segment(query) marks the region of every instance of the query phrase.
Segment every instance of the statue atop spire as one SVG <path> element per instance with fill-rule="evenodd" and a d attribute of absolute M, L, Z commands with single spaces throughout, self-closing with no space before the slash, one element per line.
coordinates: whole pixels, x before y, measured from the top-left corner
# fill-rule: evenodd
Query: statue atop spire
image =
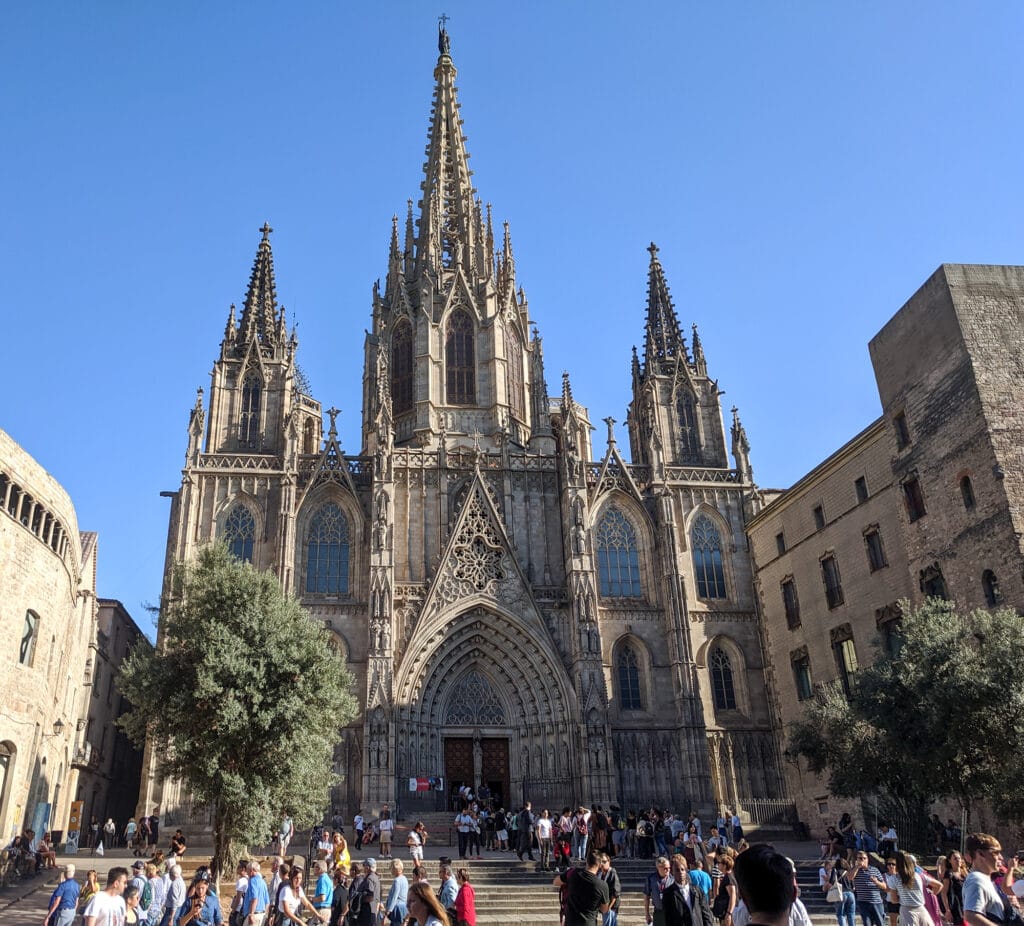
<path fill-rule="evenodd" d="M 450 38 L 446 28 L 446 24 L 450 17 L 443 13 L 438 20 L 439 24 L 438 41 L 438 49 L 441 56 L 450 56 Z"/>

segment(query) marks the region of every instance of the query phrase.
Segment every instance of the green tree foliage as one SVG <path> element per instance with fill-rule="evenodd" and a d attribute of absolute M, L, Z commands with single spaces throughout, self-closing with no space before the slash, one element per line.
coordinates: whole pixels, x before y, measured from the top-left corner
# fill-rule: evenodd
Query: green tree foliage
<path fill-rule="evenodd" d="M 803 756 L 814 773 L 828 772 L 830 789 L 837 795 L 853 797 L 880 790 L 909 810 L 937 797 L 954 797 L 967 809 L 977 800 L 990 801 L 997 810 L 1020 819 L 1024 807 L 1014 780 L 1024 748 L 1024 617 L 1009 609 L 958 614 L 951 602 L 931 599 L 914 611 L 904 602 L 900 628 L 901 646 L 895 655 L 880 647 L 873 664 L 856 672 L 849 701 L 836 686 L 825 686 L 790 733 L 789 751 Z"/>
<path fill-rule="evenodd" d="M 341 730 L 357 713 L 351 678 L 338 655 L 329 647 L 326 630 L 312 621 L 296 600 L 284 594 L 276 577 L 235 559 L 223 544 L 204 547 L 194 562 L 178 567 L 172 603 L 166 608 L 157 649 L 138 647 L 125 663 L 120 678 L 121 689 L 134 708 L 118 722 L 137 745 L 151 736 L 161 775 L 180 778 L 196 802 L 213 805 L 216 874 L 232 870 L 232 856 L 244 845 L 267 840 L 283 808 L 291 811 L 298 827 L 314 823 L 326 805 L 332 778 L 333 749 Z"/>

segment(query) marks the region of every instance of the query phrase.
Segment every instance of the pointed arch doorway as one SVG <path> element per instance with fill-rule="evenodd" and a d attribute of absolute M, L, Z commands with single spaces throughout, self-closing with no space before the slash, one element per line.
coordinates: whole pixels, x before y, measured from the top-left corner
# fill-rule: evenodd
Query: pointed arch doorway
<path fill-rule="evenodd" d="M 444 712 L 444 773 L 449 794 L 455 796 L 462 785 L 470 785 L 476 793 L 485 784 L 496 807 L 503 807 L 510 799 L 510 740 L 506 708 L 487 673 L 474 666 L 457 680 L 449 692 Z"/>

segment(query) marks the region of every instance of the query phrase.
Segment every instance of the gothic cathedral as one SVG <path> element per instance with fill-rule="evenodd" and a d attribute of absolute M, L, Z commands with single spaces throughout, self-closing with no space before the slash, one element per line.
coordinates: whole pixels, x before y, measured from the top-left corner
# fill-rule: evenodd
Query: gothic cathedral
<path fill-rule="evenodd" d="M 239 557 L 275 572 L 315 620 L 328 626 L 356 679 L 364 710 L 354 725 L 338 732 L 336 808 L 346 814 L 399 798 L 404 812 L 434 808 L 435 794 L 408 793 L 408 778 L 441 775 L 447 787 L 485 782 L 507 807 L 528 797 L 537 808 L 586 801 L 702 810 L 782 795 L 744 522 L 762 503 L 753 480 L 745 432 L 733 411 L 730 462 L 717 382 L 711 378 L 696 328 L 684 339 L 658 256 L 651 245 L 643 353 L 633 352 L 628 424 L 631 464 L 616 444 L 610 417 L 604 449 L 593 452 L 588 410 L 575 400 L 567 373 L 556 396 L 548 393 L 541 340 L 518 279 L 507 222 L 499 236 L 472 185 L 447 34 L 442 30 L 419 215 L 410 203 L 403 235 L 394 219 L 384 289 L 375 286 L 363 377 L 362 447 L 353 455 L 340 446 L 332 407 L 325 436 L 322 410 L 296 364 L 298 343 L 277 300 L 269 227 L 264 225 L 242 311 L 231 309 L 206 404 L 201 390 L 190 418 L 184 480 L 172 503 L 167 569 L 216 536 L 225 539 Z M 149 776 L 141 800 L 170 812 L 189 803 L 176 784 Z"/>

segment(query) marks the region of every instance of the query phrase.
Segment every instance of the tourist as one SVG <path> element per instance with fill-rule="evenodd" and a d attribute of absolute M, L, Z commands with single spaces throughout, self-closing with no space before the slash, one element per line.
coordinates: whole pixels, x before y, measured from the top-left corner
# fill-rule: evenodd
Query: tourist
<path fill-rule="evenodd" d="M 672 882 L 669 859 L 659 856 L 655 861 L 655 871 L 649 874 L 645 880 L 643 889 L 644 897 L 645 922 L 657 926 L 665 926 L 665 921 L 662 903 L 664 892 Z"/>
<path fill-rule="evenodd" d="M 900 880 L 897 871 L 896 860 L 894 856 L 886 861 L 886 871 L 883 877 L 888 889 L 884 902 L 884 909 L 888 916 L 889 926 L 898 926 L 900 918 L 900 907 L 898 886 Z"/>
<path fill-rule="evenodd" d="M 731 834 L 733 843 L 737 846 L 744 841 L 744 836 L 740 817 L 735 809 L 731 813 L 731 826 L 732 832 Z"/>
<path fill-rule="evenodd" d="M 535 823 L 536 833 L 541 857 L 540 862 L 541 871 L 551 871 L 552 824 L 548 810 L 544 808 Z"/>
<path fill-rule="evenodd" d="M 609 910 L 609 889 L 607 884 L 597 876 L 600 863 L 598 850 L 591 850 L 586 859 L 584 869 L 570 868 L 556 876 L 553 882 L 556 886 L 565 886 L 565 903 L 564 926 L 597 926 L 599 912 L 602 916 Z"/>
<path fill-rule="evenodd" d="M 760 926 L 788 926 L 791 908 L 795 895 L 792 863 L 769 846 L 761 844 L 752 847 L 737 857 L 734 872 L 738 892 L 749 914 L 749 921 Z"/>
<path fill-rule="evenodd" d="M 89 870 L 87 873 L 86 884 L 81 888 L 80 897 L 80 905 L 84 908 L 89 902 L 100 890 L 97 872 L 96 870 Z"/>
<path fill-rule="evenodd" d="M 187 888 L 182 878 L 182 871 L 180 865 L 175 864 L 168 867 L 164 895 L 163 914 L 160 922 L 161 926 L 174 926 L 178 913 L 186 899 Z"/>
<path fill-rule="evenodd" d="M 379 910 L 381 906 L 381 884 L 380 879 L 376 872 L 376 859 L 367 857 L 362 863 L 362 875 L 354 881 L 349 893 L 350 919 L 354 926 L 376 926 Z"/>
<path fill-rule="evenodd" d="M 404 874 L 404 863 L 399 859 L 395 859 L 390 866 L 392 881 L 384 907 L 384 913 L 391 926 L 401 926 L 408 914 L 408 901 L 409 883 Z"/>
<path fill-rule="evenodd" d="M 194 882 L 192 896 L 186 899 L 182 905 L 174 922 L 174 926 L 188 926 L 192 924 L 196 926 L 221 926 L 223 919 L 219 899 L 210 889 L 210 883 L 206 876 Z"/>
<path fill-rule="evenodd" d="M 57 867 L 56 862 L 56 853 L 52 845 L 50 832 L 45 832 L 40 840 L 36 850 L 36 853 L 41 864 L 44 869 L 54 869 Z"/>
<path fill-rule="evenodd" d="M 457 828 L 458 848 L 458 855 L 461 860 L 466 858 L 469 840 L 469 835 L 474 825 L 474 820 L 465 804 L 454 819 L 454 824 Z"/>
<path fill-rule="evenodd" d="M 881 826 L 878 833 L 879 851 L 882 857 L 887 860 L 895 854 L 897 845 L 897 834 L 895 829 L 891 822 Z M 863 844 L 862 840 L 862 846 L 866 851 L 870 851 L 870 847 Z"/>
<path fill-rule="evenodd" d="M 353 823 L 356 835 L 355 846 L 355 850 L 358 851 L 362 848 L 365 828 L 365 821 L 361 812 L 357 811 L 353 819 Z"/>
<path fill-rule="evenodd" d="M 927 875 L 918 867 L 914 856 L 903 851 L 897 851 L 895 856 L 896 870 L 895 888 L 898 892 L 900 907 L 899 921 L 901 926 L 935 926 L 925 904 L 925 890 L 937 893 L 941 890 L 941 883 Z M 888 875 L 885 882 L 890 883 Z"/>
<path fill-rule="evenodd" d="M 135 886 L 139 892 L 140 902 L 141 900 L 143 891 L 148 887 L 148 881 L 145 874 L 145 862 L 138 860 L 131 866 L 130 878 L 128 886 Z M 145 908 L 142 913 L 145 914 Z"/>
<path fill-rule="evenodd" d="M 968 926 L 989 926 L 1003 921 L 1004 909 L 1003 900 L 993 882 L 993 876 L 1000 868 L 1003 856 L 999 841 L 989 834 L 975 833 L 967 837 L 965 845 L 966 854 L 971 866 L 963 884 L 962 893 L 965 920 Z"/>
<path fill-rule="evenodd" d="M 881 891 L 888 888 L 881 876 L 881 872 L 874 866 L 869 864 L 867 852 L 860 851 L 855 854 L 854 860 L 853 879 L 857 910 L 861 917 L 864 926 L 883 926 L 884 914 Z"/>
<path fill-rule="evenodd" d="M 139 819 L 139 825 L 136 840 L 136 851 L 138 855 L 145 854 L 150 846 L 150 830 L 149 817 L 144 814 Z"/>
<path fill-rule="evenodd" d="M 449 919 L 453 924 L 455 921 L 455 902 L 458 892 L 458 883 L 449 864 L 442 862 L 439 866 L 439 873 L 440 885 L 438 891 L 438 900 L 448 914 Z"/>
<path fill-rule="evenodd" d="M 64 869 L 62 879 L 51 895 L 44 926 L 71 926 L 75 918 L 81 891 L 80 887 L 74 877 L 76 869 L 74 864 L 68 864 Z"/>
<path fill-rule="evenodd" d="M 349 876 L 347 867 L 339 865 L 335 868 L 333 876 L 333 898 L 329 925 L 334 926 L 342 926 L 346 918 L 349 908 Z"/>
<path fill-rule="evenodd" d="M 563 864 L 568 865 L 571 852 L 572 834 L 572 823 L 570 811 L 567 806 L 561 812 L 557 822 L 553 827 L 553 846 L 555 865 L 556 870 L 560 870 Z"/>
<path fill-rule="evenodd" d="M 413 828 L 409 833 L 407 840 L 407 845 L 409 848 L 412 861 L 414 865 L 422 863 L 423 857 L 423 851 L 428 835 L 424 825 L 422 821 L 417 821 Z"/>
<path fill-rule="evenodd" d="M 479 810 L 473 808 L 477 808 L 477 802 L 472 803 L 470 812 L 473 820 L 473 825 L 469 834 L 469 840 L 468 853 L 469 857 L 476 859 L 481 859 L 481 838 L 480 833 L 481 827 L 480 823 Z"/>
<path fill-rule="evenodd" d="M 675 855 L 671 863 L 671 879 L 662 896 L 663 918 L 665 926 L 713 926 L 713 918 L 706 894 L 689 879 L 687 868 L 687 862 L 684 856 Z"/>
<path fill-rule="evenodd" d="M 517 851 L 517 856 L 522 862 L 524 853 L 528 855 L 529 860 L 534 861 L 536 860 L 532 853 L 533 825 L 532 804 L 527 800 L 517 817 L 518 844 Z"/>
<path fill-rule="evenodd" d="M 390 809 L 385 805 L 381 812 L 380 818 L 378 824 L 380 843 L 381 856 L 386 859 L 391 859 L 391 849 L 394 826 L 394 820 L 392 819 Z"/>
<path fill-rule="evenodd" d="M 496 847 L 497 851 L 508 851 L 508 828 L 507 817 L 504 808 L 499 808 L 494 819 Z"/>
<path fill-rule="evenodd" d="M 941 879 L 943 884 L 940 899 L 945 910 L 948 922 L 953 926 L 963 926 L 964 918 L 963 886 L 967 873 L 967 869 L 962 856 L 958 851 L 954 850 L 949 853 L 944 874 Z"/>
<path fill-rule="evenodd" d="M 263 926 L 269 904 L 269 891 L 266 883 L 261 874 L 260 862 L 253 860 L 249 863 L 246 891 L 242 903 L 242 926 Z"/>
<path fill-rule="evenodd" d="M 83 926 L 122 926 L 125 916 L 125 906 L 123 894 L 128 881 L 128 869 L 116 865 L 109 870 L 105 889 L 94 894 L 85 907 L 83 913 Z"/>
<path fill-rule="evenodd" d="M 734 862 L 730 856 L 723 854 L 716 862 L 717 869 L 720 873 L 720 879 L 716 885 L 712 910 L 713 914 L 723 926 L 732 926 L 733 915 L 739 899 L 735 878 L 733 872 Z M 841 921 L 838 926 L 845 926 Z M 853 926 L 852 921 L 848 926 Z"/>
<path fill-rule="evenodd" d="M 137 885 L 129 883 L 125 888 L 123 895 L 123 899 L 125 904 L 125 926 L 137 926 L 140 921 L 139 907 L 140 903 L 140 893 Z"/>
<path fill-rule="evenodd" d="M 408 906 L 410 915 L 419 926 L 451 926 L 447 913 L 436 897 L 429 883 L 417 881 L 410 885 Z"/>
<path fill-rule="evenodd" d="M 124 830 L 123 836 L 126 848 L 133 848 L 135 843 L 136 835 L 138 831 L 138 826 L 134 818 L 129 818 Z M 138 854 L 136 850 L 135 854 Z"/>
<path fill-rule="evenodd" d="M 342 866 L 347 870 L 351 864 L 351 859 L 346 840 L 343 834 L 340 830 L 336 830 L 333 835 L 332 840 L 332 847 L 330 855 L 333 869 Z"/>
<path fill-rule="evenodd" d="M 145 862 L 144 872 L 149 890 L 148 898 L 144 890 L 143 895 L 145 901 L 142 905 L 146 910 L 146 920 L 149 926 L 157 926 L 162 916 L 166 890 L 163 879 L 160 875 L 157 866 L 151 862 Z"/>
<path fill-rule="evenodd" d="M 327 873 L 327 863 L 321 859 L 314 863 L 314 870 L 317 878 L 311 902 L 313 906 L 321 915 L 325 922 L 329 920 L 331 910 L 333 906 L 333 880 Z"/>
<path fill-rule="evenodd" d="M 148 817 L 148 840 L 147 847 L 155 851 L 157 845 L 159 840 L 159 807 L 154 807 L 152 814 Z"/>
<path fill-rule="evenodd" d="M 573 818 L 572 858 L 583 860 L 587 852 L 588 836 L 589 831 L 588 827 L 590 815 L 585 807 L 581 805 Z"/>
<path fill-rule="evenodd" d="M 598 877 L 607 885 L 609 894 L 609 903 L 607 911 L 603 915 L 602 926 L 617 926 L 617 920 L 619 904 L 621 893 L 621 882 L 618 873 L 611 863 L 610 854 L 602 853 L 599 859 Z"/>
<path fill-rule="evenodd" d="M 294 821 L 286 809 L 281 815 L 281 820 L 278 827 L 277 842 L 277 850 L 276 854 L 283 856 L 287 855 L 288 846 L 294 834 Z"/>
<path fill-rule="evenodd" d="M 100 837 L 100 824 L 95 814 L 90 816 L 88 845 L 94 856 Z"/>
<path fill-rule="evenodd" d="M 109 817 L 103 827 L 103 842 L 105 847 L 108 851 L 116 848 L 117 836 L 117 828 L 112 817 Z"/>
<path fill-rule="evenodd" d="M 304 907 L 322 922 L 326 922 L 330 917 L 314 908 L 302 888 L 303 870 L 297 866 L 293 866 L 290 871 L 288 880 L 282 883 L 278 905 L 278 911 L 281 918 L 279 922 L 284 926 L 293 923 L 297 926 L 305 926 L 303 920 L 299 918 L 298 912 Z"/>
<path fill-rule="evenodd" d="M 316 844 L 316 860 L 323 861 L 327 861 L 331 856 L 334 846 L 331 831 L 324 827 L 320 832 L 320 836 Z"/>
<path fill-rule="evenodd" d="M 469 872 L 465 867 L 459 867 L 456 872 L 456 879 L 459 886 L 455 902 L 455 920 L 456 926 L 476 926 L 475 892 L 470 880 Z"/>
<path fill-rule="evenodd" d="M 249 884 L 249 863 L 247 859 L 241 859 L 236 868 L 236 879 L 234 893 L 230 904 L 229 921 L 229 926 L 241 926 L 244 914 L 243 909 L 244 900 Z"/>

